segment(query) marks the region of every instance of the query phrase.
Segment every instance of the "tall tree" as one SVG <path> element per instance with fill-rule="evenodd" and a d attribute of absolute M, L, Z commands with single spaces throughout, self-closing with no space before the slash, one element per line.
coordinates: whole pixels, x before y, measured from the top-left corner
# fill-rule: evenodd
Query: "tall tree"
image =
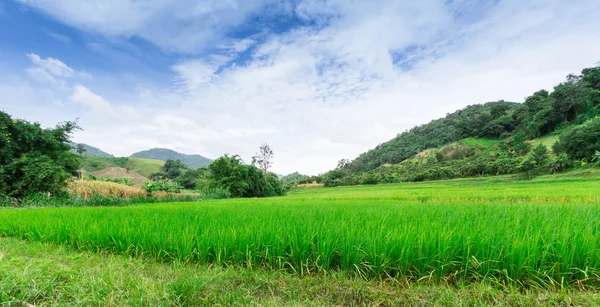
<path fill-rule="evenodd" d="M 253 166 L 257 166 L 263 173 L 265 177 L 266 178 L 269 168 L 271 168 L 272 164 L 273 164 L 272 160 L 274 156 L 273 152 L 268 144 L 265 143 L 261 145 L 259 152 L 252 159 L 252 164 Z"/>
<path fill-rule="evenodd" d="M 76 152 L 81 155 L 83 155 L 83 153 L 87 152 L 87 151 L 84 146 L 83 144 L 77 144 Z"/>

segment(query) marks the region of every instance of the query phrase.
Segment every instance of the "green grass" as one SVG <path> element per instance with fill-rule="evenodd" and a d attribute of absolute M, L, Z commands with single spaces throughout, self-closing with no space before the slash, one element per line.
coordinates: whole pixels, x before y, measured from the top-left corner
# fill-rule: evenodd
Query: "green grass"
<path fill-rule="evenodd" d="M 92 172 L 104 169 L 110 167 L 119 167 L 126 168 L 147 178 L 151 176 L 152 174 L 160 171 L 165 162 L 160 160 L 136 158 L 129 158 L 125 157 L 121 158 L 114 158 L 83 155 L 82 158 L 82 163 L 81 168 L 89 172 Z"/>
<path fill-rule="evenodd" d="M 500 140 L 493 139 L 473 138 L 467 138 L 453 143 L 456 144 L 460 144 L 472 147 L 477 146 L 481 147 L 482 148 L 487 148 L 492 146 L 500 142 Z"/>
<path fill-rule="evenodd" d="M 549 135 L 551 136 L 546 136 L 541 138 L 535 139 L 530 142 L 531 147 L 538 146 L 536 145 L 542 144 L 548 148 L 548 150 L 552 151 L 552 146 L 558 141 L 559 137 L 558 135 Z"/>
<path fill-rule="evenodd" d="M 145 177 L 149 178 L 152 174 L 160 171 L 165 162 L 163 161 L 151 159 L 133 158 L 128 158 L 126 165 L 126 167 L 135 172 Z"/>
<path fill-rule="evenodd" d="M 82 160 L 81 168 L 89 172 L 97 171 L 103 169 L 110 167 L 125 167 L 128 158 L 122 158 L 102 157 L 86 155 L 81 156 Z"/>
<path fill-rule="evenodd" d="M 540 289 L 498 288 L 494 285 L 485 283 L 451 285 L 388 279 L 368 281 L 352 277 L 342 272 L 324 275 L 318 274 L 300 277 L 281 271 L 270 271 L 228 267 L 224 268 L 178 262 L 165 264 L 146 259 L 124 257 L 116 255 L 81 252 L 70 248 L 6 238 L 0 238 L 0 306 L 26 306 L 25 303 L 37 306 L 201 306 L 210 305 L 233 306 L 541 306 L 600 306 L 600 296 L 599 292 L 570 289 L 555 291 Z"/>
<path fill-rule="evenodd" d="M 532 181 L 492 183 L 473 180 L 457 180 L 408 184 L 297 190 L 287 197 L 264 199 L 242 199 L 111 208 L 48 208 L 0 210 L 0 235 L 68 245 L 82 250 L 111 252 L 138 257 L 149 257 L 163 261 L 177 261 L 273 270 L 286 270 L 300 275 L 344 271 L 366 278 L 389 277 L 413 280 L 442 280 L 450 283 L 482 281 L 548 288 L 559 288 L 571 285 L 600 285 L 600 181 L 595 177 L 547 177 Z"/>

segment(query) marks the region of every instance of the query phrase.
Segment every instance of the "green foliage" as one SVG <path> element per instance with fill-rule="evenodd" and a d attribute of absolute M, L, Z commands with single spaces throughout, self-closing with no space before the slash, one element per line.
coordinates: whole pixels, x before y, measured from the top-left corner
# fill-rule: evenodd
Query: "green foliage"
<path fill-rule="evenodd" d="M 308 177 L 297 172 L 288 175 L 281 178 L 280 180 L 284 187 L 288 190 L 292 189 L 294 187 L 299 184 L 303 183 L 307 183 Z"/>
<path fill-rule="evenodd" d="M 550 171 L 553 173 L 562 172 L 574 166 L 573 162 L 572 162 L 566 154 L 562 153 L 561 153 L 551 160 L 549 165 L 550 167 Z"/>
<path fill-rule="evenodd" d="M 75 122 L 66 122 L 58 125 L 52 129 L 44 129 L 37 123 L 32 123 L 22 120 L 13 119 L 6 113 L 0 111 L 0 194 L 18 198 L 33 193 L 41 192 L 55 194 L 64 194 L 67 179 L 78 174 L 79 158 L 71 152 L 71 148 L 68 142 L 72 132 L 78 128 Z"/>
<path fill-rule="evenodd" d="M 175 181 L 179 183 L 184 189 L 195 189 L 196 187 L 197 182 L 200 177 L 200 174 L 198 170 L 187 170 L 177 177 L 176 176 Z"/>
<path fill-rule="evenodd" d="M 180 193 L 181 189 L 181 187 L 177 182 L 167 181 L 162 181 L 158 182 L 155 181 L 151 182 L 145 182 L 142 186 L 143 189 L 150 193 L 162 191 L 174 193 Z"/>
<path fill-rule="evenodd" d="M 582 125 L 572 127 L 566 131 L 560 136 L 559 141 L 553 148 L 555 152 L 562 153 L 566 153 L 572 160 L 591 159 L 597 150 L 600 150 L 600 117 L 598 117 L 589 121 Z"/>
<path fill-rule="evenodd" d="M 547 147 L 542 144 L 537 145 L 539 146 L 534 147 L 530 154 L 530 157 L 536 169 L 543 169 L 547 167 L 548 166 L 549 158 L 550 160 L 549 153 Z"/>
<path fill-rule="evenodd" d="M 95 176 L 91 175 L 85 175 L 81 178 L 82 180 L 97 181 L 112 182 L 126 185 L 131 186 L 135 185 L 134 184 L 129 178 L 113 178 L 103 177 L 99 178 Z"/>
<path fill-rule="evenodd" d="M 229 191 L 232 197 L 262 197 L 279 196 L 285 194 L 285 189 L 275 174 L 269 173 L 265 176 L 262 171 L 255 167 L 250 165 L 243 164 L 239 156 L 230 156 L 226 155 L 215 160 L 208 166 L 206 174 L 202 175 L 201 180 L 197 185 L 204 191 L 208 191 L 217 188 Z"/>

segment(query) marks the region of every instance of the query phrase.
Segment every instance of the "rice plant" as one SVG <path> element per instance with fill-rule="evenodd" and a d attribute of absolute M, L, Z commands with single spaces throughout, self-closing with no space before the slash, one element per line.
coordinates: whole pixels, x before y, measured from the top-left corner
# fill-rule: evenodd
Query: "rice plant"
<path fill-rule="evenodd" d="M 71 245 L 82 250 L 105 251 L 139 257 L 151 257 L 165 261 L 180 261 L 242 266 L 260 269 L 281 269 L 304 274 L 342 270 L 355 273 L 366 278 L 399 277 L 415 280 L 440 280 L 451 283 L 488 280 L 499 283 L 557 288 L 571 285 L 600 287 L 600 181 L 589 178 L 492 184 L 485 181 L 451 181 L 432 183 L 388 185 L 384 186 L 295 190 L 290 196 L 265 199 L 233 199 L 209 201 L 198 203 L 171 203 L 130 207 L 5 209 L 0 211 L 0 235 Z"/>

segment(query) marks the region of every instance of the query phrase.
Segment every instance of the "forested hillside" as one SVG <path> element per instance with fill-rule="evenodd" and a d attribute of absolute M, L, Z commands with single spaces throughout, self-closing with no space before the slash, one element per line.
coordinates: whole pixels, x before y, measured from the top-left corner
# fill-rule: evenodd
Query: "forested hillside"
<path fill-rule="evenodd" d="M 600 67 L 585 68 L 580 75 L 569 74 L 565 81 L 555 86 L 553 91 L 540 90 L 527 97 L 523 103 L 500 101 L 470 106 L 441 118 L 399 134 L 397 137 L 362 154 L 353 161 L 340 161 L 337 168 L 323 176 L 325 183 L 331 185 L 425 180 L 489 174 L 511 173 L 528 170 L 527 166 L 523 163 L 530 148 L 528 141 L 552 134 L 557 136 L 558 141 L 553 148 L 557 158 L 564 153 L 563 162 L 553 161 L 559 164 L 573 163 L 575 159 L 595 160 L 594 154 L 600 149 L 600 135 L 596 130 L 599 125 L 600 105 Z M 445 145 L 467 138 L 476 138 L 502 141 L 492 148 L 472 147 L 467 151 L 469 146 L 444 150 L 461 153 L 461 158 L 446 156 L 440 150 Z M 401 166 L 385 170 L 380 167 L 397 164 L 410 159 L 429 149 L 438 149 L 426 161 L 438 163 L 427 168 L 429 173 L 423 174 L 424 166 L 409 166 L 405 163 Z M 516 156 L 506 157 L 512 159 L 510 166 L 496 167 L 491 165 L 508 153 Z M 384 180 L 382 174 L 391 172 L 395 175 Z M 538 166 L 548 168 L 551 160 Z M 522 151 L 515 151 L 515 147 L 523 146 Z M 468 161 L 455 162 L 469 157 Z"/>
<path fill-rule="evenodd" d="M 189 155 L 180 153 L 169 149 L 161 148 L 156 148 L 152 149 L 138 152 L 131 155 L 132 158 L 137 158 L 152 159 L 164 161 L 171 160 L 179 160 L 190 168 L 195 169 L 204 166 L 208 165 L 212 160 L 208 158 L 204 157 L 200 155 Z"/>

